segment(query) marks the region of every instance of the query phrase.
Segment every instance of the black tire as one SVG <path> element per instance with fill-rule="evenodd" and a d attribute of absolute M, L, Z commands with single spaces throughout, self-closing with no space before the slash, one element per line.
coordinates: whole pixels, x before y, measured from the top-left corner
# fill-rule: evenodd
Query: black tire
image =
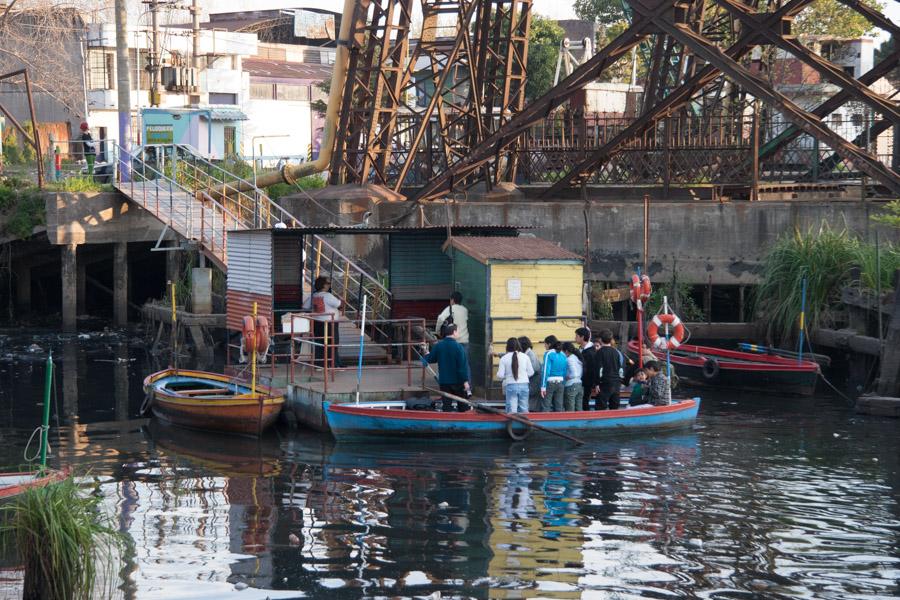
<path fill-rule="evenodd" d="M 702 369 L 702 374 L 706 380 L 715 380 L 719 376 L 720 370 L 718 361 L 714 358 L 708 358 L 704 363 Z"/>
<path fill-rule="evenodd" d="M 506 432 L 511 439 L 515 441 L 522 441 L 528 438 L 534 429 L 531 424 L 521 424 L 526 428 L 519 432 L 515 431 L 515 425 L 522 423 L 510 419 L 507 421 L 506 428 Z"/>

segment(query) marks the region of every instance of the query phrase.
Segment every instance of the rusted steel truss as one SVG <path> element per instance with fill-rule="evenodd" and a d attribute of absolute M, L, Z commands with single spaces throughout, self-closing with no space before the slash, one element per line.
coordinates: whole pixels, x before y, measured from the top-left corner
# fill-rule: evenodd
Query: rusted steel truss
<path fill-rule="evenodd" d="M 771 141 L 759 153 L 764 157 L 770 156 L 800 134 L 806 134 L 833 149 L 838 156 L 895 193 L 900 194 L 900 175 L 859 146 L 860 138 L 851 142 L 836 134 L 822 119 L 850 100 L 864 103 L 884 119 L 872 125 L 872 131 L 883 131 L 892 125 L 900 127 L 900 107 L 867 88 L 900 61 L 897 52 L 885 59 L 857 81 L 830 62 L 799 44 L 791 33 L 791 24 L 796 15 L 815 0 L 792 0 L 782 3 L 763 3 L 770 8 L 760 10 L 758 1 L 714 0 L 709 3 L 680 0 L 634 0 L 629 3 L 633 11 L 631 26 L 562 82 L 468 149 L 467 154 L 431 179 L 413 196 L 418 200 L 434 199 L 477 178 L 498 176 L 500 163 L 511 153 L 523 133 L 534 123 L 544 118 L 636 45 L 646 41 L 653 46 L 653 61 L 646 90 L 649 98 L 640 116 L 618 134 L 585 155 L 582 161 L 560 178 L 545 194 L 551 195 L 586 180 L 627 144 L 659 126 L 661 120 L 689 107 L 702 110 L 711 102 L 722 102 L 724 94 L 753 96 L 788 119 L 793 126 Z M 803 110 L 745 63 L 748 55 L 756 46 L 772 46 L 791 55 L 840 88 L 839 92 L 813 111 Z M 879 27 L 897 35 L 897 26 L 873 9 L 855 0 L 840 0 Z M 727 80 L 728 92 L 722 85 Z"/>
<path fill-rule="evenodd" d="M 360 0 L 353 15 L 355 33 L 331 173 L 332 182 L 378 183 L 400 189 L 414 163 L 430 172 L 416 174 L 421 178 L 445 171 L 463 158 L 523 108 L 532 0 Z M 515 176 L 515 160 L 505 160 L 486 180 L 491 183 Z M 410 44 L 411 17 L 418 8 L 423 15 L 423 27 L 417 43 Z M 439 160 L 433 162 L 431 148 L 440 147 Z M 413 160 L 420 151 L 428 156 L 428 161 Z"/>

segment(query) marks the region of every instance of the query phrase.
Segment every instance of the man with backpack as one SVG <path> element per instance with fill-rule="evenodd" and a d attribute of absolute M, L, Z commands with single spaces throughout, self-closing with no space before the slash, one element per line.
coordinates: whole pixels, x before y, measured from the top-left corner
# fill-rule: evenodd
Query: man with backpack
<path fill-rule="evenodd" d="M 620 391 L 624 375 L 624 358 L 620 351 L 612 346 L 613 334 L 609 329 L 599 332 L 600 346 L 594 357 L 596 382 L 595 386 L 596 394 L 596 410 L 618 409 L 620 404 Z"/>
<path fill-rule="evenodd" d="M 439 337 L 444 337 L 443 327 L 453 324 L 457 326 L 458 335 L 457 340 L 468 354 L 469 337 L 468 324 L 468 311 L 466 307 L 462 305 L 463 298 L 461 292 L 455 291 L 450 296 L 449 304 L 437 317 L 435 333 Z"/>

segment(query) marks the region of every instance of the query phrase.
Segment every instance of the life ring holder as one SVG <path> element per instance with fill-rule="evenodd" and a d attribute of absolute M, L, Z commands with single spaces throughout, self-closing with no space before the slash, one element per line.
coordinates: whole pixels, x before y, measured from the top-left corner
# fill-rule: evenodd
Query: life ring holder
<path fill-rule="evenodd" d="M 506 431 L 508 436 L 514 441 L 522 441 L 528 438 L 531 434 L 533 430 L 533 426 L 529 423 L 527 424 L 509 419 L 506 424 Z M 520 424 L 524 426 L 524 430 L 518 432 L 514 429 L 516 424 Z"/>

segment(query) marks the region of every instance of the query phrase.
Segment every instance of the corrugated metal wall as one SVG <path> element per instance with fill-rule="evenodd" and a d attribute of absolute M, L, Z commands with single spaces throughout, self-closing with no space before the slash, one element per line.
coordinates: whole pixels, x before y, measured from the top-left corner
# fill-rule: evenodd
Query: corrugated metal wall
<path fill-rule="evenodd" d="M 303 237 L 299 235 L 273 235 L 273 255 L 274 299 L 275 307 L 279 310 L 293 310 L 301 308 L 302 298 L 302 283 Z"/>
<path fill-rule="evenodd" d="M 483 386 L 489 379 L 486 374 L 489 352 L 486 337 L 488 291 L 487 286 L 488 271 L 487 266 L 454 249 L 456 260 L 456 288 L 463 296 L 463 304 L 469 311 L 468 327 L 469 331 L 469 359 L 474 385 Z"/>
<path fill-rule="evenodd" d="M 232 330 L 240 330 L 243 316 L 252 314 L 252 303 L 257 302 L 258 315 L 266 316 L 274 328 L 273 299 L 272 233 L 268 231 L 228 231 L 228 260 L 226 306 L 228 328 Z"/>
<path fill-rule="evenodd" d="M 393 300 L 447 300 L 451 291 L 451 261 L 441 248 L 446 239 L 446 234 L 442 232 L 426 233 L 417 232 L 413 234 L 394 233 L 390 237 L 390 283 Z"/>

